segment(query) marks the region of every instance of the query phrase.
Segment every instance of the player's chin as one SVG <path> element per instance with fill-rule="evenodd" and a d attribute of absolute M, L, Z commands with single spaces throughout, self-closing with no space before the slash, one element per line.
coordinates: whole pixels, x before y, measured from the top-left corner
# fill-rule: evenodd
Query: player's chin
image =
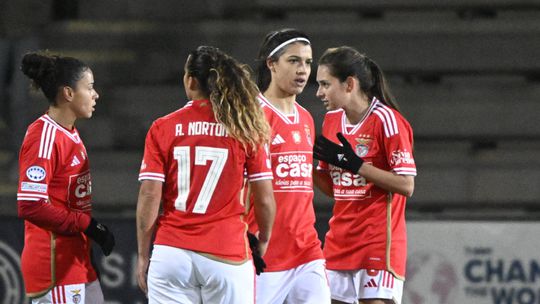
<path fill-rule="evenodd" d="M 82 114 L 79 118 L 89 119 L 90 118 L 93 116 L 93 110 L 90 110 L 92 111 L 88 111 L 83 113 Z"/>
<path fill-rule="evenodd" d="M 336 108 L 332 103 L 329 102 L 325 102 L 324 104 L 327 111 L 332 111 L 337 110 L 337 106 Z"/>

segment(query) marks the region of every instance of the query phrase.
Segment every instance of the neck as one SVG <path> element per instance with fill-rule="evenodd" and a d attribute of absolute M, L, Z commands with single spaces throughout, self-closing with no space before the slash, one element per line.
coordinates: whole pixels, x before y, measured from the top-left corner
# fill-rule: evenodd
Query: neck
<path fill-rule="evenodd" d="M 63 127 L 69 130 L 72 130 L 74 126 L 76 119 L 75 115 L 72 113 L 62 108 L 54 106 L 50 106 L 48 112 L 48 114 L 52 119 Z"/>
<path fill-rule="evenodd" d="M 348 107 L 344 108 L 347 119 L 350 124 L 358 124 L 364 116 L 369 108 L 370 104 L 370 102 L 367 97 L 368 96 L 363 96 L 360 98 L 358 98 L 353 101 Z"/>
<path fill-rule="evenodd" d="M 278 109 L 285 114 L 294 114 L 294 104 L 296 95 L 287 94 L 281 91 L 273 90 L 269 89 L 263 93 L 264 97 L 274 106 Z"/>

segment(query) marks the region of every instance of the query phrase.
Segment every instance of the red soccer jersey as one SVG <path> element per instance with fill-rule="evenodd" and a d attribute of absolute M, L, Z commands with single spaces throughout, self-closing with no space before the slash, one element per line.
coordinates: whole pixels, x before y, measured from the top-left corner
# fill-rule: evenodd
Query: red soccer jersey
<path fill-rule="evenodd" d="M 319 169 L 328 170 L 333 182 L 335 204 L 332 217 L 329 223 L 330 227 L 325 239 L 324 252 L 328 269 L 337 270 L 376 269 L 389 271 L 404 279 L 407 250 L 406 243 L 405 208 L 406 198 L 399 194 L 391 194 L 369 182 L 363 177 L 345 170 L 320 162 Z M 359 123 L 353 126 L 347 125 L 345 112 L 341 110 L 328 112 L 325 117 L 322 131 L 324 136 L 337 143 L 336 133 L 342 132 L 358 155 L 366 162 L 380 169 L 403 175 L 416 175 L 416 168 L 412 152 L 413 135 L 411 127 L 401 114 L 374 98 L 368 110 Z"/>
<path fill-rule="evenodd" d="M 271 240 L 264 258 L 267 265 L 266 271 L 280 271 L 294 268 L 310 261 L 323 258 L 320 242 L 315 229 L 315 216 L 313 206 L 313 183 L 312 179 L 314 127 L 313 119 L 307 110 L 295 103 L 294 108 L 294 115 L 288 116 L 282 113 L 261 95 L 258 96 L 272 130 L 270 153 L 274 179 L 273 188 L 277 207 Z M 249 213 L 250 231 L 256 232 L 258 228 L 255 221 L 253 212 Z"/>
<path fill-rule="evenodd" d="M 57 124 L 46 113 L 29 126 L 22 145 L 19 158 L 20 176 L 17 200 L 34 201 L 45 199 L 56 207 L 76 212 L 91 213 L 91 176 L 89 170 L 89 163 L 86 150 L 77 130 L 68 130 Z M 73 284 L 90 282 L 96 280 L 96 274 L 90 262 L 90 240 L 82 233 L 71 235 L 60 235 L 39 227 L 25 220 L 25 243 L 21 258 L 22 270 L 26 291 L 29 296 L 35 296 L 46 292 L 55 285 Z"/>
<path fill-rule="evenodd" d="M 146 138 L 144 156 L 138 180 L 155 180 L 164 182 L 162 194 L 163 212 L 158 221 L 155 244 L 166 245 L 213 255 L 229 261 L 239 262 L 250 259 L 246 235 L 247 224 L 244 220 L 246 209 L 241 198 L 245 171 L 250 181 L 272 179 L 268 156 L 263 146 L 254 154 L 249 148 L 247 153 L 241 143 L 228 135 L 224 126 L 215 121 L 211 103 L 207 100 L 196 100 L 189 103 L 179 110 L 156 120 L 151 127 Z"/>

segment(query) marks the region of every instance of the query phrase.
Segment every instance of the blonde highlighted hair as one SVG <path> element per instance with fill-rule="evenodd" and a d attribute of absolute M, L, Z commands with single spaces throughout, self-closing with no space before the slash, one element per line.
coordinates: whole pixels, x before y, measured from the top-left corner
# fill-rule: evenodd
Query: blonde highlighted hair
<path fill-rule="evenodd" d="M 232 57 L 217 48 L 209 46 L 200 46 L 195 50 L 191 52 L 186 63 L 186 73 L 198 81 L 200 90 L 210 99 L 216 120 L 224 125 L 229 135 L 242 143 L 246 149 L 253 151 L 259 146 L 268 142 L 270 135 L 270 129 L 257 98 L 259 91 L 256 85 L 251 79 L 248 67 L 240 63 Z"/>

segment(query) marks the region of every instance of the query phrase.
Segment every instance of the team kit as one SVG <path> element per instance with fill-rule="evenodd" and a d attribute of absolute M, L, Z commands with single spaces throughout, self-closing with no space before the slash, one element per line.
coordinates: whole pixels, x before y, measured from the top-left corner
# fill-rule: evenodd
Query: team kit
<path fill-rule="evenodd" d="M 327 110 L 320 133 L 316 135 L 314 118 L 297 98 L 307 84 L 313 60 L 310 40 L 306 34 L 296 29 L 281 29 L 267 34 L 261 45 L 255 77 L 241 63 L 217 48 L 202 45 L 190 53 L 183 68 L 183 84 L 188 98 L 179 109 L 155 120 L 148 129 L 138 178 L 140 183 L 136 220 L 138 247 L 137 280 L 149 303 L 323 303 L 401 304 L 406 280 L 407 239 L 405 217 L 406 200 L 412 195 L 416 173 L 412 128 L 400 112 L 378 65 L 366 55 L 346 46 L 327 49 L 318 61 L 316 96 Z M 75 120 L 91 118 L 98 99 L 91 68 L 77 59 L 32 53 L 23 59 L 22 70 L 43 92 L 49 101 L 49 110 L 29 125 L 19 156 L 18 210 L 25 223 L 25 244 L 20 260 L 27 295 L 33 303 L 105 303 L 98 277 L 91 259 L 91 246 L 98 246 L 108 256 L 115 247 L 114 232 L 92 216 L 91 152 L 87 151 L 75 126 Z M 314 187 L 332 199 L 333 212 L 323 246 L 315 228 Z"/>

